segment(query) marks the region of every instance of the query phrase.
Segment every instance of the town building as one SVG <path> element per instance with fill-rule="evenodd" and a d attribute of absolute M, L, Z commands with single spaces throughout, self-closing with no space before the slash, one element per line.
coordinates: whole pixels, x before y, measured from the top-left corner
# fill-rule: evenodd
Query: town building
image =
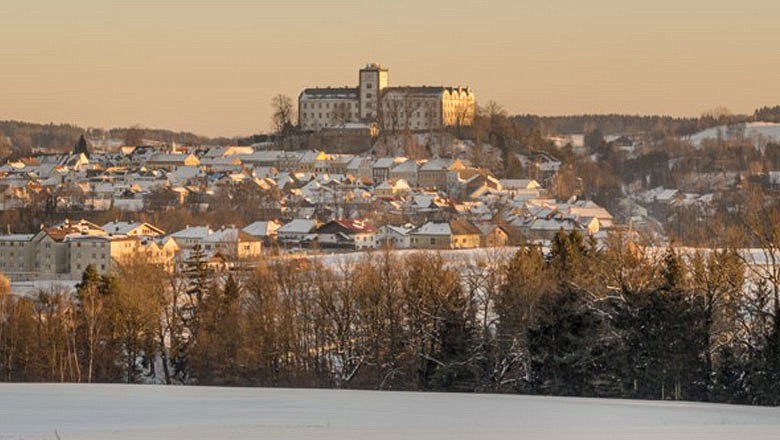
<path fill-rule="evenodd" d="M 324 224 L 314 231 L 319 246 L 325 248 L 339 248 L 354 249 L 358 250 L 375 248 L 377 244 L 376 240 L 377 230 L 374 226 L 360 220 L 340 219 L 342 220 L 334 220 Z"/>
<path fill-rule="evenodd" d="M 481 237 L 482 233 L 474 224 L 464 218 L 442 223 L 428 222 L 410 232 L 410 244 L 412 248 L 427 249 L 452 249 L 475 248 L 480 247 Z"/>
<path fill-rule="evenodd" d="M 262 240 L 234 227 L 227 227 L 213 232 L 201 239 L 201 247 L 208 253 L 218 253 L 229 260 L 239 259 L 240 260 L 256 257 L 261 254 L 262 246 Z"/>

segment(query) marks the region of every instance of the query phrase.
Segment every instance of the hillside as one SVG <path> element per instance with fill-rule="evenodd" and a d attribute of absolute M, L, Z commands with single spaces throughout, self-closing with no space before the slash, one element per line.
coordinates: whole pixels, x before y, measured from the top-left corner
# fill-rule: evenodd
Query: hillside
<path fill-rule="evenodd" d="M 70 148 L 83 133 L 91 140 L 115 140 L 127 145 L 137 145 L 147 141 L 186 144 L 203 144 L 222 145 L 232 143 L 235 139 L 227 138 L 210 138 L 187 132 L 180 132 L 164 129 L 136 127 L 101 129 L 88 129 L 71 124 L 37 123 L 8 120 L 2 120 L 0 124 L 0 158 L 12 153 L 25 154 L 35 149 L 50 151 L 59 151 Z"/>

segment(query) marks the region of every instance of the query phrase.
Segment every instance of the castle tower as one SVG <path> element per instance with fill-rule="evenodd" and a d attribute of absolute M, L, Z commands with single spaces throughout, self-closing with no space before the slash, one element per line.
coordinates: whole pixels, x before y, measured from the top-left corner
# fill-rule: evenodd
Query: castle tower
<path fill-rule="evenodd" d="M 379 103 L 379 99 L 382 89 L 388 86 L 388 69 L 382 67 L 377 63 L 370 63 L 359 71 L 359 90 L 360 112 L 360 118 L 364 120 L 374 120 L 378 118 Z"/>

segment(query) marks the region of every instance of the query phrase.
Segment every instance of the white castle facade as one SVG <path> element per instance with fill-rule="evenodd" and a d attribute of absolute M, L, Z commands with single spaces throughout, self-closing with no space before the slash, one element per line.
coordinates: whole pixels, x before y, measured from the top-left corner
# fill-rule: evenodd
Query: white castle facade
<path fill-rule="evenodd" d="M 467 126 L 473 124 L 475 111 L 475 95 L 468 87 L 418 86 L 389 87 L 388 70 L 376 63 L 372 63 L 359 70 L 359 83 L 357 87 L 327 88 L 306 88 L 300 94 L 298 100 L 298 122 L 301 129 L 314 131 L 326 128 L 342 128 L 357 123 L 377 124 L 382 130 L 397 131 L 405 130 L 421 131 L 454 126 Z"/>

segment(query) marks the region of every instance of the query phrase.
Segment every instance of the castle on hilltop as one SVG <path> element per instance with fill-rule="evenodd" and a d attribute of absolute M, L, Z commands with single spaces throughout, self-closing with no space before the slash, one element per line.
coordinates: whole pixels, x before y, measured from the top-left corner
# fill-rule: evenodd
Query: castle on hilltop
<path fill-rule="evenodd" d="M 427 86 L 412 86 L 390 87 L 388 69 L 371 62 L 359 71 L 359 83 L 357 87 L 344 87 L 306 88 L 300 94 L 298 100 L 298 120 L 300 129 L 315 131 L 327 128 L 336 128 L 347 127 L 356 123 L 375 124 L 383 130 L 392 131 L 408 130 L 413 131 L 423 131 L 445 127 L 473 125 L 475 110 L 475 96 L 469 87 Z"/>

